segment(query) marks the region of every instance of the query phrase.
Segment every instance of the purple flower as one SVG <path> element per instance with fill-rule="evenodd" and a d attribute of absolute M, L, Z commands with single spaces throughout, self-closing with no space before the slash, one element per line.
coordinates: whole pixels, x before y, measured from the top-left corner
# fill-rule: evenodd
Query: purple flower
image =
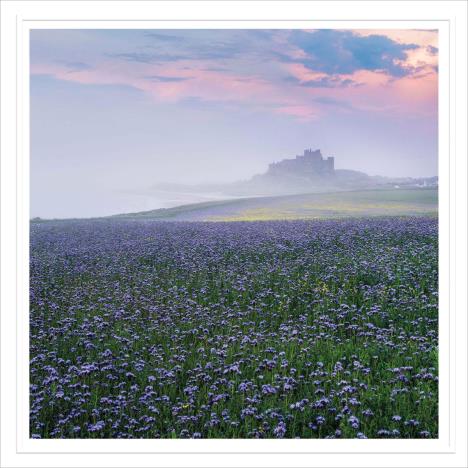
<path fill-rule="evenodd" d="M 286 424 L 282 421 L 280 421 L 273 431 L 276 438 L 283 438 L 286 432 Z"/>
<path fill-rule="evenodd" d="M 277 389 L 273 386 L 268 384 L 264 385 L 262 385 L 262 393 L 265 395 L 270 395 L 275 394 L 277 393 Z"/>
<path fill-rule="evenodd" d="M 94 424 L 89 424 L 88 427 L 88 431 L 91 432 L 97 432 L 102 430 L 105 426 L 105 424 L 103 420 L 99 421 Z"/>
<path fill-rule="evenodd" d="M 351 416 L 348 418 L 348 422 L 351 427 L 355 429 L 359 428 L 359 423 L 360 425 L 359 419 L 355 416 Z"/>

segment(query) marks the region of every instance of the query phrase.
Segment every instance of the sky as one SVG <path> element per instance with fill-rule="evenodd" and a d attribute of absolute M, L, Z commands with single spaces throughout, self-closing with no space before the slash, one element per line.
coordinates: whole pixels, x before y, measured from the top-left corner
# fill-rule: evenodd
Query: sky
<path fill-rule="evenodd" d="M 30 40 L 31 132 L 31 217 L 88 217 L 172 206 L 201 200 L 191 193 L 170 195 L 150 190 L 159 183 L 194 184 L 243 180 L 266 171 L 269 163 L 301 154 L 305 148 L 321 149 L 323 156 L 334 156 L 336 168 L 360 170 L 372 175 L 401 176 L 437 176 L 438 33 L 431 30 L 361 30 L 171 29 L 147 30 L 137 29 L 31 30 Z"/>

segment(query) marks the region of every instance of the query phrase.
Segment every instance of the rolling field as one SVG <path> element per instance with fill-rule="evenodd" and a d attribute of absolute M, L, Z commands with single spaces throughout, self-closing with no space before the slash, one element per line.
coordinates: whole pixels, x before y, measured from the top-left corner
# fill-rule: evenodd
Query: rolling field
<path fill-rule="evenodd" d="M 159 222 L 151 219 L 154 215 L 134 215 L 142 220 L 112 219 L 31 223 L 30 298 L 30 433 L 33 438 L 434 438 L 438 437 L 438 256 L 437 217 L 416 216 L 358 219 L 233 222 Z M 310 217 L 318 210 L 331 214 L 370 211 L 380 215 L 413 206 L 419 215 L 436 211 L 436 197 L 429 191 L 418 191 L 409 202 L 410 195 L 397 191 L 381 195 L 377 201 L 368 193 L 319 196 L 324 206 L 310 205 Z M 223 205 L 223 219 L 249 219 L 253 205 L 226 214 L 226 204 L 191 210 L 203 218 L 217 219 L 216 210 Z M 301 211 L 306 210 L 312 196 L 302 196 Z M 295 203 L 282 197 L 289 213 Z"/>
<path fill-rule="evenodd" d="M 186 205 L 168 209 L 161 209 L 117 216 L 118 218 L 137 219 L 151 219 L 185 221 L 246 221 L 269 220 L 318 219 L 352 217 L 391 216 L 409 215 L 414 216 L 429 216 L 436 215 L 438 210 L 438 192 L 436 188 L 424 189 L 402 189 L 347 191 L 328 193 L 316 193 L 282 196 L 249 198 L 208 202 Z"/>

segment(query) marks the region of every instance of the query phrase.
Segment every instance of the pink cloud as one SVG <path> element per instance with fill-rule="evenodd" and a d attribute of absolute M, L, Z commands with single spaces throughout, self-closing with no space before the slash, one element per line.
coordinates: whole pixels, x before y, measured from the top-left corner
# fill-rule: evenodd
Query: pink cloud
<path fill-rule="evenodd" d="M 245 65 L 225 70 L 216 70 L 216 61 L 198 61 L 184 60 L 161 65 L 141 62 L 130 62 L 119 59 L 108 59 L 83 70 L 72 70 L 62 63 L 35 63 L 31 65 L 31 73 L 51 75 L 58 79 L 82 84 L 117 85 L 131 86 L 148 94 L 154 101 L 175 102 L 194 97 L 204 101 L 238 102 L 242 106 L 257 109 L 270 109 L 273 113 L 292 116 L 302 121 L 316 119 L 329 110 L 332 102 L 343 103 L 333 107 L 333 112 L 348 112 L 352 109 L 381 113 L 427 114 L 435 111 L 437 103 L 437 73 L 434 69 L 438 57 L 428 47 L 437 47 L 437 32 L 358 30 L 359 35 L 384 34 L 394 40 L 406 43 L 416 43 L 424 47 L 408 51 L 408 58 L 401 64 L 419 70 L 412 75 L 397 79 L 376 71 L 359 70 L 351 74 L 341 74 L 329 75 L 311 70 L 301 63 L 272 62 L 257 68 L 253 64 L 251 73 Z M 334 87 L 304 87 L 305 82 L 325 80 L 332 78 Z M 303 59 L 304 51 L 292 50 L 290 56 L 296 60 Z M 298 83 L 287 82 L 286 77 L 294 77 Z"/>

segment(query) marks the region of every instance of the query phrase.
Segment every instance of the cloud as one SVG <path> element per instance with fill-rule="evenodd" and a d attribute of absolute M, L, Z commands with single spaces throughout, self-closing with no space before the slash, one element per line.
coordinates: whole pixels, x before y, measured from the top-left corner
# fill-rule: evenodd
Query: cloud
<path fill-rule="evenodd" d="M 58 60 L 55 62 L 66 67 L 69 73 L 91 70 L 94 68 L 92 66 L 86 63 L 78 61 L 70 61 Z"/>
<path fill-rule="evenodd" d="M 208 67 L 200 69 L 203 71 L 214 72 L 229 72 L 229 69 L 225 67 Z"/>
<path fill-rule="evenodd" d="M 297 59 L 288 57 L 285 61 L 296 62 L 300 61 L 311 70 L 324 72 L 328 74 L 351 74 L 359 70 L 364 70 L 384 72 L 394 77 L 402 77 L 412 73 L 411 67 L 405 67 L 402 63 L 407 57 L 407 51 L 419 48 L 416 44 L 403 44 L 395 41 L 386 36 L 374 34 L 367 36 L 356 35 L 352 31 L 334 30 L 327 30 L 323 29 L 310 32 L 299 30 L 291 31 L 291 41 L 305 53 L 305 58 Z"/>
<path fill-rule="evenodd" d="M 146 36 L 147 37 L 158 40 L 159 41 L 176 43 L 183 42 L 184 38 L 183 37 L 169 34 L 150 32 L 152 33 L 147 33 Z"/>
<path fill-rule="evenodd" d="M 429 44 L 426 48 L 427 53 L 432 56 L 437 55 L 438 53 L 438 48 L 430 45 Z"/>
<path fill-rule="evenodd" d="M 344 100 L 337 99 L 330 97 L 324 96 L 321 96 L 317 97 L 312 99 L 312 100 L 317 103 L 319 104 L 338 107 L 346 109 L 353 109 L 353 106 L 348 102 Z"/>
<path fill-rule="evenodd" d="M 331 75 L 329 76 L 322 76 L 315 79 L 307 80 L 301 80 L 293 76 L 288 76 L 285 81 L 293 83 L 303 87 L 314 88 L 341 88 L 361 86 L 362 84 L 348 78 L 344 79 L 338 75 Z"/>
<path fill-rule="evenodd" d="M 116 58 L 131 62 L 135 62 L 151 64 L 155 64 L 163 62 L 172 62 L 202 60 L 220 60 L 233 58 L 242 52 L 236 46 L 220 45 L 213 44 L 211 47 L 178 48 L 177 52 L 171 53 L 170 51 L 166 52 L 161 52 L 157 50 L 153 52 L 129 52 L 109 54 L 110 57 Z"/>
<path fill-rule="evenodd" d="M 132 50 L 128 51 L 121 51 L 108 54 L 109 57 L 121 59 L 126 61 L 153 64 L 164 62 L 195 61 L 212 61 L 229 59 L 233 59 L 248 54 L 249 49 L 252 45 L 252 40 L 242 31 L 228 31 L 228 35 L 222 39 L 213 40 L 213 35 L 207 36 L 206 31 L 202 31 L 200 36 L 194 35 L 194 37 L 181 35 L 181 36 L 170 35 L 158 33 L 149 33 L 144 36 L 146 40 L 144 44 L 141 44 L 139 51 Z M 194 34 L 185 31 L 181 34 Z"/>
<path fill-rule="evenodd" d="M 129 52 L 123 53 L 108 54 L 109 57 L 121 59 L 125 61 L 142 63 L 149 64 L 156 64 L 160 62 L 172 62 L 186 59 L 185 55 L 169 54 L 152 53 L 136 52 Z"/>
<path fill-rule="evenodd" d="M 150 76 L 145 76 L 144 79 L 147 80 L 155 82 L 160 82 L 164 83 L 177 82 L 185 81 L 191 79 L 190 77 L 170 76 L 156 75 L 152 75 Z"/>
<path fill-rule="evenodd" d="M 48 74 L 56 78 L 83 84 L 116 85 L 130 86 L 143 92 L 156 102 L 169 102 L 199 109 L 241 109 L 293 116 L 301 120 L 316 119 L 326 114 L 350 109 L 369 112 L 395 112 L 395 107 L 405 113 L 416 112 L 416 108 L 432 109 L 436 90 L 436 77 L 437 55 L 433 56 L 437 43 L 432 35 L 424 42 L 419 41 L 416 33 L 401 35 L 398 30 L 390 37 L 385 31 L 327 30 L 308 31 L 292 30 L 161 30 L 118 36 L 102 31 L 96 42 L 90 41 L 88 55 L 83 54 L 79 46 L 82 36 L 69 40 L 68 49 L 57 52 L 53 45 L 65 43 L 64 37 L 49 38 L 49 43 L 41 49 L 33 48 L 31 58 L 31 74 Z"/>

